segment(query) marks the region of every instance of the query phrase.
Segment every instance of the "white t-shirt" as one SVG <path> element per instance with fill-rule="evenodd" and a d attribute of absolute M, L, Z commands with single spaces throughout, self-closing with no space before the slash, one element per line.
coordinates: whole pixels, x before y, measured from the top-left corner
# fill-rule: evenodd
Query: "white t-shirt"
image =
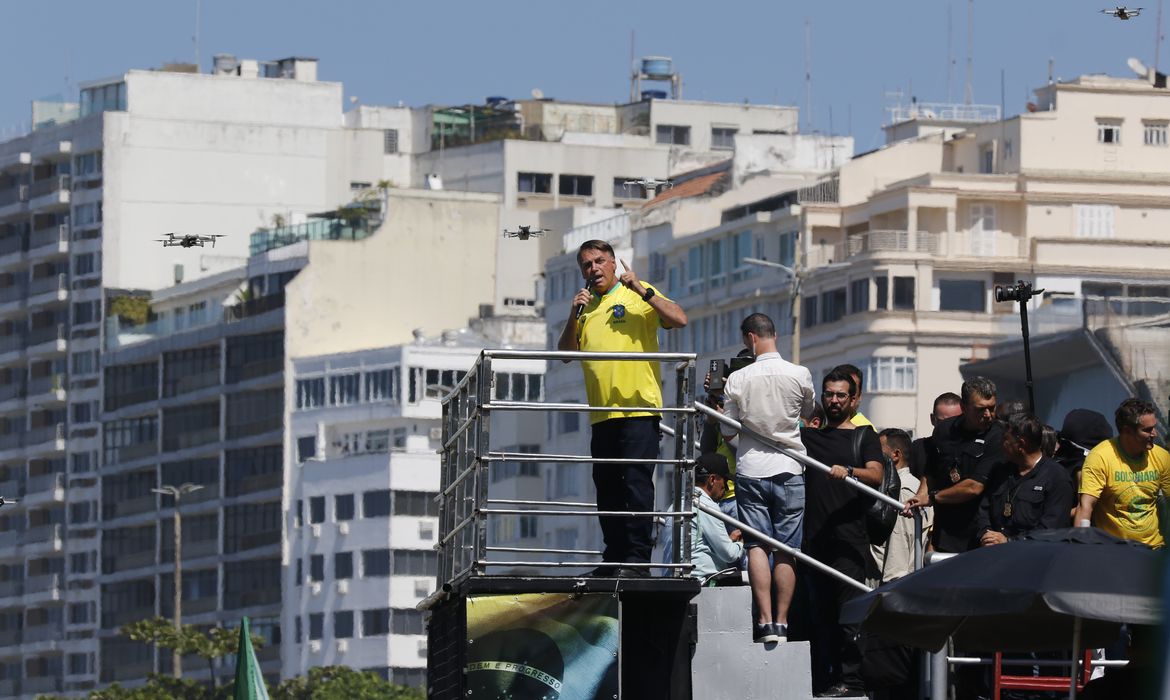
<path fill-rule="evenodd" d="M 738 421 L 751 430 L 795 452 L 805 454 L 805 449 L 800 438 L 800 418 L 811 414 L 816 399 L 810 371 L 806 367 L 786 361 L 776 352 L 760 354 L 753 363 L 731 374 L 725 384 L 725 415 Z M 745 433 L 740 433 L 736 458 L 736 475 L 756 478 L 766 478 L 785 473 L 803 474 L 802 465 Z"/>

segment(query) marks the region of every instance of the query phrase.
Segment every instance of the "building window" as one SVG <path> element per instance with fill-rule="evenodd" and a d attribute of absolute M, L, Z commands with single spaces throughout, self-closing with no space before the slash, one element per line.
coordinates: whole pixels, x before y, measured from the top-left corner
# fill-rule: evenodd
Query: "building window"
<path fill-rule="evenodd" d="M 384 154 L 397 154 L 399 149 L 398 140 L 398 129 L 383 129 L 383 136 Z"/>
<path fill-rule="evenodd" d="M 353 576 L 353 552 L 338 552 L 334 554 L 334 578 L 340 580 L 351 579 Z"/>
<path fill-rule="evenodd" d="M 382 549 L 362 550 L 362 573 L 363 577 L 385 577 L 390 575 L 391 565 L 390 548 Z"/>
<path fill-rule="evenodd" d="M 363 518 L 386 517 L 390 515 L 391 511 L 391 501 L 390 492 L 387 488 L 386 490 L 376 490 L 364 492 L 362 501 L 363 511 Z"/>
<path fill-rule="evenodd" d="M 884 276 L 874 277 L 875 295 L 875 305 L 877 310 L 886 310 L 889 308 L 888 303 L 888 277 Z"/>
<path fill-rule="evenodd" d="M 714 150 L 734 150 L 734 138 L 738 130 L 733 127 L 712 127 L 711 132 L 711 148 Z"/>
<path fill-rule="evenodd" d="M 1121 127 L 1122 121 L 1117 119 L 1097 119 L 1097 139 L 1099 143 L 1106 144 L 1119 144 L 1121 139 Z"/>
<path fill-rule="evenodd" d="M 980 173 L 985 174 L 990 174 L 994 172 L 994 144 L 986 144 L 980 148 Z"/>
<path fill-rule="evenodd" d="M 707 256 L 709 283 L 712 289 L 723 286 L 726 279 L 726 273 L 724 255 L 724 241 L 726 241 L 729 248 L 731 244 L 731 238 L 726 239 L 707 242 Z"/>
<path fill-rule="evenodd" d="M 353 520 L 355 513 L 355 500 L 353 494 L 335 495 L 335 520 L 339 522 Z"/>
<path fill-rule="evenodd" d="M 325 496 L 315 496 L 309 498 L 309 523 L 316 524 L 324 522 L 325 518 Z"/>
<path fill-rule="evenodd" d="M 309 559 L 309 575 L 311 581 L 319 582 L 324 580 L 324 555 L 316 554 L 318 555 L 311 555 Z"/>
<path fill-rule="evenodd" d="M 894 310 L 913 310 L 915 307 L 915 278 L 907 276 L 905 277 L 894 277 L 893 306 Z"/>
<path fill-rule="evenodd" d="M 1153 146 L 1166 147 L 1168 144 L 1168 127 L 1169 123 L 1165 121 L 1143 121 L 1143 143 L 1148 146 Z"/>
<path fill-rule="evenodd" d="M 301 615 L 297 615 L 294 619 L 294 637 L 295 643 L 302 644 L 303 634 L 303 624 Z"/>
<path fill-rule="evenodd" d="M 365 382 L 366 402 L 397 401 L 397 380 L 398 368 L 368 371 L 365 375 Z"/>
<path fill-rule="evenodd" d="M 656 128 L 656 143 L 664 145 L 690 145 L 690 126 L 668 125 L 658 125 Z"/>
<path fill-rule="evenodd" d="M 297 449 L 298 461 L 302 463 L 315 458 L 316 454 L 316 435 L 297 437 L 296 443 Z"/>
<path fill-rule="evenodd" d="M 333 637 L 336 639 L 348 639 L 354 637 L 354 616 L 353 611 L 338 611 L 333 613 Z"/>
<path fill-rule="evenodd" d="M 986 308 L 986 283 L 981 280 L 954 280 L 940 279 L 938 283 L 939 293 L 939 311 L 957 311 L 984 312 Z"/>
<path fill-rule="evenodd" d="M 438 559 L 438 553 L 430 550 L 395 550 L 393 561 L 393 575 L 398 576 L 433 576 L 437 573 Z"/>
<path fill-rule="evenodd" d="M 1079 238 L 1114 238 L 1115 208 L 1111 205 L 1074 205 L 1075 235 Z"/>
<path fill-rule="evenodd" d="M 319 640 L 323 638 L 324 613 L 312 613 L 308 615 L 309 625 L 309 640 Z"/>
<path fill-rule="evenodd" d="M 815 296 L 807 296 L 803 298 L 803 327 L 808 328 L 815 326 L 818 322 L 818 298 Z"/>
<path fill-rule="evenodd" d="M 560 412 L 559 427 L 559 431 L 561 434 L 578 432 L 580 428 L 580 414 L 570 411 Z"/>
<path fill-rule="evenodd" d="M 688 294 L 693 294 L 702 292 L 705 286 L 703 247 L 702 245 L 696 245 L 689 248 L 687 264 Z"/>
<path fill-rule="evenodd" d="M 846 289 L 843 287 L 836 289 L 827 291 L 822 293 L 823 321 L 826 323 L 831 323 L 841 319 L 846 314 Z"/>
<path fill-rule="evenodd" d="M 869 311 L 869 278 L 862 278 L 864 279 L 853 280 L 850 285 L 850 313 L 859 313 Z"/>
<path fill-rule="evenodd" d="M 426 633 L 423 615 L 423 611 L 412 609 L 407 609 L 397 608 L 392 610 L 391 621 L 391 634 L 413 634 L 418 635 Z"/>
<path fill-rule="evenodd" d="M 901 356 L 899 357 L 875 357 L 870 360 L 865 375 L 865 389 L 866 393 L 881 392 L 913 392 L 917 390 L 916 377 L 916 358 Z"/>
<path fill-rule="evenodd" d="M 588 197 L 593 195 L 593 177 L 586 175 L 569 175 L 561 174 L 559 178 L 558 190 L 560 195 Z"/>
<path fill-rule="evenodd" d="M 420 688 L 426 685 L 426 668 L 391 668 L 390 676 L 388 680 L 395 685 Z"/>
<path fill-rule="evenodd" d="M 379 608 L 377 609 L 368 609 L 362 611 L 362 637 L 384 636 L 390 633 L 390 608 Z"/>
<path fill-rule="evenodd" d="M 330 377 L 330 405 L 337 406 L 357 404 L 360 400 L 360 375 L 356 373 Z"/>
<path fill-rule="evenodd" d="M 518 192 L 526 193 L 551 194 L 552 188 L 552 175 L 545 173 L 526 173 L 522 172 L 518 174 Z"/>
<path fill-rule="evenodd" d="M 296 385 L 297 409 L 306 409 L 319 408 L 325 406 L 325 381 L 323 377 L 304 379 L 297 380 Z"/>
<path fill-rule="evenodd" d="M 438 516 L 438 503 L 434 500 L 435 493 L 408 491 L 393 491 L 392 495 L 393 501 L 393 514 L 401 516 Z"/>

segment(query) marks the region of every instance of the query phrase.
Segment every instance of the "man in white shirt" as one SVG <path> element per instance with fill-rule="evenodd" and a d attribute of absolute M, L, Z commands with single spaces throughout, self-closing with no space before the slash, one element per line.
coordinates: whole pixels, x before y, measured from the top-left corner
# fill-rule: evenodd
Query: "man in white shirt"
<path fill-rule="evenodd" d="M 807 368 L 783 360 L 777 351 L 775 326 L 768 316 L 756 312 L 740 323 L 745 346 L 753 352 L 756 362 L 731 374 L 725 385 L 725 415 L 742 423 L 745 428 L 797 453 L 805 453 L 800 437 L 800 418 L 811 416 L 816 402 L 811 374 Z M 736 499 L 741 521 L 795 550 L 801 547 L 804 500 L 804 478 L 801 464 L 746 432 L 738 436 L 736 460 Z M 794 558 L 786 553 L 775 551 L 770 571 L 767 550 L 762 543 L 745 534 L 748 550 L 748 573 L 757 615 L 753 625 L 753 640 L 758 643 L 785 641 L 787 637 L 787 617 L 795 586 Z M 731 441 L 738 435 L 725 429 L 724 438 Z"/>

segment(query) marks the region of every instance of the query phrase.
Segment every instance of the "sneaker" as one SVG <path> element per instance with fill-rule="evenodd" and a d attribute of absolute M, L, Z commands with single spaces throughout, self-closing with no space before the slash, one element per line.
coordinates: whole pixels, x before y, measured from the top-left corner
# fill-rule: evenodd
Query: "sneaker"
<path fill-rule="evenodd" d="M 787 642 L 788 628 L 787 624 L 773 622 L 770 626 L 771 626 L 773 632 L 777 637 L 777 642 Z"/>
<path fill-rule="evenodd" d="M 610 578 L 615 576 L 617 572 L 617 567 L 610 565 L 603 565 L 595 568 L 587 574 L 588 577 L 603 578 Z"/>
<path fill-rule="evenodd" d="M 775 627 L 775 623 L 769 623 L 761 624 L 757 623 L 753 625 L 753 642 L 765 644 L 770 643 L 775 643 L 780 641 L 780 637 L 776 634 Z"/>
<path fill-rule="evenodd" d="M 617 570 L 616 575 L 619 578 L 646 578 L 650 576 L 650 572 L 647 568 L 627 567 L 623 566 Z"/>

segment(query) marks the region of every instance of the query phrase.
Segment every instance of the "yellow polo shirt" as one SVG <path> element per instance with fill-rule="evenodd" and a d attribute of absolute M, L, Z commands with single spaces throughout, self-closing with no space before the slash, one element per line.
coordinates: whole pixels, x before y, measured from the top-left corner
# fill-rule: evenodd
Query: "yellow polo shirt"
<path fill-rule="evenodd" d="M 656 311 L 637 294 L 618 281 L 605 295 L 595 294 L 578 321 L 578 346 L 581 351 L 596 352 L 659 352 L 657 332 L 662 323 Z M 582 361 L 588 405 L 600 407 L 662 407 L 660 368 L 658 361 L 605 360 Z M 592 425 L 612 418 L 659 415 L 647 412 L 594 412 L 590 414 Z M 649 290 L 651 285 L 642 283 Z"/>
<path fill-rule="evenodd" d="M 865 427 L 867 426 L 873 428 L 875 427 L 869 419 L 862 413 L 859 410 L 849 421 L 856 427 Z"/>
<path fill-rule="evenodd" d="M 1096 445 L 1087 456 L 1083 466 L 1080 493 L 1098 498 L 1092 517 L 1092 525 L 1118 537 L 1141 542 L 1154 547 L 1163 547 L 1163 537 L 1160 531 L 1156 500 L 1158 492 L 1170 492 L 1170 452 L 1156 445 L 1137 460 L 1132 459 L 1121 450 L 1116 437 Z"/>

